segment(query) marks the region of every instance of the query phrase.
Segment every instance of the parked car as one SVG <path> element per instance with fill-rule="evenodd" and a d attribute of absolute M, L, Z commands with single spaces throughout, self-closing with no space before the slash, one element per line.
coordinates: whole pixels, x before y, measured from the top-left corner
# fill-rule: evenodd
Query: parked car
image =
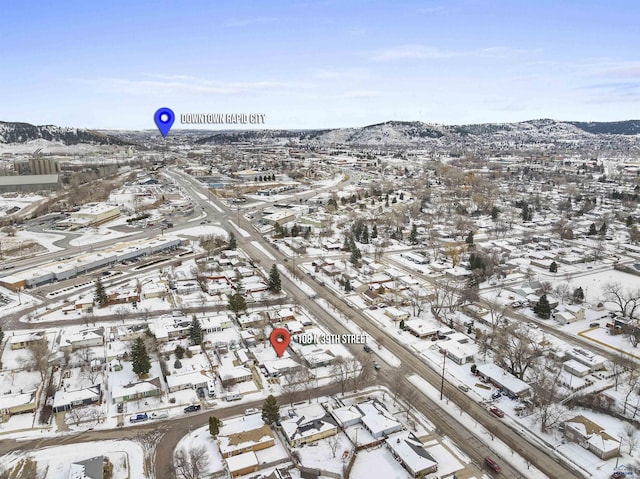
<path fill-rule="evenodd" d="M 168 418 L 168 414 L 169 415 L 167 411 L 159 411 L 157 412 L 153 412 L 150 417 L 152 419 L 159 419 Z"/>
<path fill-rule="evenodd" d="M 372 353 L 373 351 L 373 350 L 370 346 L 366 345 L 364 345 L 364 351 L 368 353 Z"/>
<path fill-rule="evenodd" d="M 260 412 L 260 410 L 256 408 L 247 408 L 244 413 L 245 415 L 249 415 L 256 414 Z"/>
<path fill-rule="evenodd" d="M 467 385 L 463 384 L 459 384 L 457 388 L 464 392 L 468 392 L 470 389 Z"/>
<path fill-rule="evenodd" d="M 149 419 L 148 415 L 145 413 L 139 413 L 141 414 L 132 415 L 129 419 L 130 423 L 135 423 L 145 421 Z"/>
<path fill-rule="evenodd" d="M 501 470 L 500 466 L 490 457 L 485 457 L 485 464 L 492 470 L 499 473 Z"/>
<path fill-rule="evenodd" d="M 495 415 L 500 418 L 504 417 L 504 412 L 498 408 L 494 406 L 493 406 L 489 408 L 490 412 L 491 412 Z"/>
<path fill-rule="evenodd" d="M 373 366 L 375 370 L 379 370 L 381 369 L 381 365 L 377 362 L 375 362 L 374 361 Z"/>
<path fill-rule="evenodd" d="M 201 405 L 191 405 L 184 408 L 184 412 L 187 413 L 195 412 L 200 410 L 201 409 Z"/>

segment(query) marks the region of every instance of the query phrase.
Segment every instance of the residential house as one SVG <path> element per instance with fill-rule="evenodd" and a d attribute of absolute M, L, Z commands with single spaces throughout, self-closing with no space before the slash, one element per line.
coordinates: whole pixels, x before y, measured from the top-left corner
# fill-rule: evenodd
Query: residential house
<path fill-rule="evenodd" d="M 603 460 L 618 456 L 620 448 L 620 442 L 610 435 L 605 432 L 603 427 L 594 422 L 582 415 L 578 415 L 564 422 L 564 436 L 566 440 L 576 443 L 587 449 Z"/>
<path fill-rule="evenodd" d="M 438 463 L 425 449 L 423 444 L 412 432 L 400 432 L 387 438 L 385 442 L 386 446 L 392 454 L 402 465 L 412 478 L 423 477 L 428 474 L 435 473 L 438 468 Z"/>

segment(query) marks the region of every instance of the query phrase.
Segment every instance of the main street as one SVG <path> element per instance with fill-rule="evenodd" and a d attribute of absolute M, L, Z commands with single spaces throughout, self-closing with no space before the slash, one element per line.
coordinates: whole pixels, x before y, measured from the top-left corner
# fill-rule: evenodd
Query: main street
<path fill-rule="evenodd" d="M 446 396 L 484 427 L 548 476 L 555 479 L 584 477 L 570 465 L 560 464 L 551 451 L 527 440 L 520 431 L 513 429 L 498 421 L 485 407 L 469 398 L 451 385 L 447 385 L 445 392 Z M 385 346 L 401 360 L 404 373 L 418 375 L 435 387 L 440 386 L 440 374 L 426 364 L 393 335 L 348 306 L 345 302 L 303 274 L 296 279 L 316 291 L 317 296 L 322 298 L 372 336 L 388 338 L 392 341 L 385 341 Z M 281 252 L 273 248 L 255 231 L 250 223 L 240 214 L 235 218 L 236 226 L 229 224 L 228 218 L 219 218 L 221 224 L 230 231 L 235 231 L 238 244 L 248 255 L 259 262 L 268 271 L 273 264 L 284 264 L 285 258 Z M 420 411 L 440 429 L 441 433 L 450 437 L 466 451 L 472 448 L 477 441 L 471 441 L 470 436 L 458 422 L 449 420 L 447 414 L 437 403 L 424 398 L 420 401 L 414 402 Z M 283 286 L 296 302 L 308 310 L 328 329 L 333 332 L 347 332 L 337 315 L 333 318 L 286 277 L 282 277 Z M 202 198 L 197 193 L 202 186 L 185 174 L 178 173 L 174 176 L 185 190 L 193 192 L 193 198 Z M 251 243 L 255 241 L 267 245 L 276 261 L 270 260 Z M 484 455 L 469 453 L 480 464 L 486 455 L 496 456 L 495 452 L 485 447 Z M 384 381 L 385 373 L 380 379 L 380 384 L 385 384 L 393 389 L 397 383 Z M 228 211 L 227 207 L 213 199 L 212 203 L 217 204 L 216 210 Z M 205 210 L 214 208 L 206 201 L 202 201 L 201 205 Z M 510 477 L 517 477 L 518 471 L 512 470 Z"/>

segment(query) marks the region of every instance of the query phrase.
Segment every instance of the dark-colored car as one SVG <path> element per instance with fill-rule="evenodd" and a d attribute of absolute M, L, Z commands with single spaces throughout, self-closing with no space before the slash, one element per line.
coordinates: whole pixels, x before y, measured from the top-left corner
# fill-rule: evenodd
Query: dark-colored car
<path fill-rule="evenodd" d="M 120 414 L 124 412 L 124 406 L 122 402 L 117 404 L 117 413 L 119 413 Z"/>
<path fill-rule="evenodd" d="M 372 353 L 373 351 L 371 347 L 367 345 L 364 345 L 364 351 L 368 353 Z"/>
<path fill-rule="evenodd" d="M 500 466 L 490 457 L 485 457 L 485 463 L 489 468 L 495 472 L 499 473 L 501 470 Z"/>
<path fill-rule="evenodd" d="M 195 412 L 200 410 L 201 409 L 201 405 L 191 405 L 184 408 L 184 412 L 187 413 Z"/>

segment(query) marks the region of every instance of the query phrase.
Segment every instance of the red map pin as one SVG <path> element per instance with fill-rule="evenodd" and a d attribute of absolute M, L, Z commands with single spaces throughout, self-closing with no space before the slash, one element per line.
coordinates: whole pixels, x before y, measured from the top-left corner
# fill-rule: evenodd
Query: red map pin
<path fill-rule="evenodd" d="M 272 331 L 270 337 L 270 341 L 277 354 L 278 357 L 282 357 L 290 342 L 291 337 L 289 331 L 284 328 L 277 328 Z"/>

